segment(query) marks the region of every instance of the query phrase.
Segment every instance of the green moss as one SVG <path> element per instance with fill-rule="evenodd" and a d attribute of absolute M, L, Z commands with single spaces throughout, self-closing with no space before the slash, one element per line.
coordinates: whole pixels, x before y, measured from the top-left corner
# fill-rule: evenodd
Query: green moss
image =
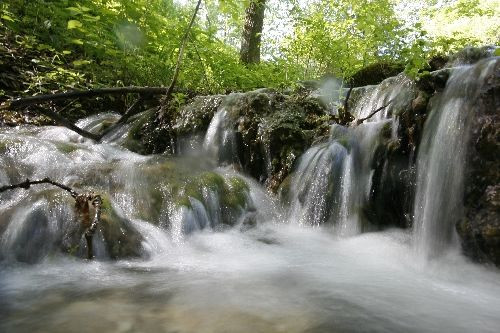
<path fill-rule="evenodd" d="M 138 115 L 136 119 L 133 121 L 126 138 L 123 144 L 124 147 L 134 152 L 141 154 L 146 154 L 146 149 L 143 141 L 144 135 L 144 129 L 147 123 L 151 120 L 154 115 L 154 109 L 143 112 L 143 113 Z"/>
<path fill-rule="evenodd" d="M 178 192 L 178 196 L 175 201 L 177 205 L 191 207 L 191 204 L 189 198 L 194 198 L 202 202 L 203 202 L 203 194 L 202 192 L 205 187 L 220 194 L 224 193 L 224 190 L 226 186 L 224 178 L 220 175 L 214 172 L 205 172 L 189 180 L 185 184 Z"/>
<path fill-rule="evenodd" d="M 349 151 L 350 149 L 350 142 L 349 138 L 345 137 L 339 137 L 339 138 L 335 140 L 335 141 L 341 145 Z"/>
<path fill-rule="evenodd" d="M 102 196 L 101 217 L 101 222 L 100 227 L 103 233 L 103 234 L 109 254 L 113 259 L 128 257 L 135 257 L 140 256 L 140 252 L 142 239 L 141 235 L 135 230 L 125 218 L 119 216 L 116 211 L 112 206 L 110 199 L 106 195 Z"/>
<path fill-rule="evenodd" d="M 2 153 L 2 154 L 7 152 L 8 148 L 9 145 L 7 141 L 0 141 L 0 153 Z"/>
<path fill-rule="evenodd" d="M 232 209 L 240 207 L 245 207 L 247 203 L 249 188 L 245 181 L 238 177 L 231 177 L 228 181 L 228 185 L 224 189 L 223 197 L 222 198 L 223 204 Z"/>
<path fill-rule="evenodd" d="M 0 140 L 0 153 L 6 153 L 9 149 L 11 147 L 20 144 L 22 144 L 22 141 L 18 139 L 6 137 L 4 137 L 4 140 Z"/>
<path fill-rule="evenodd" d="M 278 193 L 280 201 L 283 204 L 288 204 L 290 200 L 292 179 L 293 179 L 292 174 L 290 174 L 283 180 L 279 186 Z"/>
<path fill-rule="evenodd" d="M 59 142 L 55 142 L 56 148 L 61 152 L 67 154 L 69 154 L 79 149 L 80 147 L 77 145 L 71 143 Z"/>
<path fill-rule="evenodd" d="M 225 182 L 224 178 L 220 175 L 214 172 L 206 172 L 201 175 L 200 176 L 200 183 L 210 189 L 215 190 L 220 190 L 224 187 L 225 183 Z"/>

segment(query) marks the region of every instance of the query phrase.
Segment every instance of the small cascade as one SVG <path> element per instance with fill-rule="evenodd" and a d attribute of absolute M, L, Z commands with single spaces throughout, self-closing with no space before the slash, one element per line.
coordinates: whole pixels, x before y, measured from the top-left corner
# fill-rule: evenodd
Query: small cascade
<path fill-rule="evenodd" d="M 235 121 L 234 117 L 231 113 L 231 108 L 243 95 L 235 93 L 226 97 L 212 119 L 204 139 L 203 147 L 211 156 L 217 160 L 219 164 L 226 164 L 239 163 L 238 154 L 238 147 L 236 139 L 235 126 Z"/>
<path fill-rule="evenodd" d="M 220 230 L 228 226 L 254 224 L 256 220 L 256 208 L 253 200 L 255 189 L 248 186 L 246 181 L 235 172 L 228 174 L 213 169 L 213 162 L 193 156 L 167 158 L 160 156 L 142 156 L 131 152 L 118 145 L 127 132 L 107 137 L 104 143 L 98 144 L 81 138 L 64 128 L 58 127 L 32 128 L 17 131 L 13 129 L 3 129 L 0 133 L 0 147 L 2 155 L 0 162 L 0 175 L 1 185 L 18 183 L 26 179 L 41 179 L 47 177 L 66 184 L 82 193 L 86 191 L 94 191 L 103 195 L 106 207 L 102 214 L 102 223 L 94 239 L 94 254 L 99 258 L 118 258 L 151 254 L 149 249 L 159 248 L 154 244 L 149 244 L 150 234 L 143 234 L 144 226 L 136 228 L 143 220 L 171 232 L 172 239 L 183 240 L 185 235 L 197 230 Z M 19 189 L 0 194 L 0 258 L 36 262 L 50 255 L 64 253 L 84 257 L 86 245 L 81 233 L 74 211 L 74 201 L 68 194 L 47 185 L 32 186 L 28 191 Z M 81 120 L 78 125 L 88 130 L 97 130 L 107 124 L 114 115 L 103 114 Z"/>
<path fill-rule="evenodd" d="M 463 213 L 463 189 L 465 161 L 470 132 L 470 126 L 474 111 L 474 107 L 485 78 L 493 70 L 498 59 L 491 59 L 482 61 L 474 65 L 454 68 L 442 94 L 437 96 L 433 101 L 429 117 L 426 122 L 423 136 L 418 153 L 417 168 L 417 186 L 414 207 L 414 245 L 417 252 L 424 257 L 432 257 L 440 254 L 454 243 L 455 238 L 455 225 L 460 219 Z"/>
<path fill-rule="evenodd" d="M 359 95 L 354 103 L 352 113 L 357 119 L 367 117 L 374 111 L 386 105 L 386 107 L 358 126 L 352 127 L 344 127 L 337 125 L 333 125 L 330 137 L 327 141 L 312 147 L 300 158 L 291 187 L 291 218 L 301 224 L 310 225 L 319 225 L 325 223 L 334 225 L 335 233 L 341 236 L 349 236 L 361 233 L 364 223 L 363 209 L 369 200 L 373 174 L 373 158 L 378 147 L 397 136 L 398 113 L 407 108 L 415 92 L 412 82 L 404 74 L 386 80 L 377 86 L 355 91 L 354 95 Z"/>

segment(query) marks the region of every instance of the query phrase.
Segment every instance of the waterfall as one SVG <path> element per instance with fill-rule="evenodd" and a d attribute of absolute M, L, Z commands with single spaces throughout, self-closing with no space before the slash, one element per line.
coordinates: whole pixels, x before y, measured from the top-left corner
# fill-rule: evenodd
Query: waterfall
<path fill-rule="evenodd" d="M 432 257 L 440 254 L 451 245 L 455 243 L 455 225 L 463 215 L 463 190 L 465 161 L 469 139 L 471 121 L 474 114 L 474 107 L 485 79 L 493 70 L 498 59 L 481 60 L 477 65 L 454 68 L 443 92 L 432 100 L 429 117 L 426 121 L 423 136 L 418 153 L 417 162 L 417 186 L 414 207 L 414 247 L 421 256 Z"/>
<path fill-rule="evenodd" d="M 236 139 L 236 134 L 234 129 L 235 123 L 234 117 L 232 114 L 231 109 L 236 102 L 244 95 L 242 94 L 235 93 L 226 97 L 212 119 L 204 139 L 203 148 L 220 163 L 223 164 L 239 163 L 238 156 L 238 147 Z"/>
<path fill-rule="evenodd" d="M 407 108 L 415 92 L 413 84 L 406 76 L 400 75 L 393 78 L 389 78 L 377 86 L 360 89 L 361 95 L 355 103 L 352 112 L 356 118 L 364 118 L 380 107 L 388 106 L 361 125 L 353 127 L 345 127 L 338 125 L 333 125 L 329 139 L 312 147 L 300 158 L 294 173 L 291 185 L 291 199 L 290 218 L 302 225 L 320 225 L 326 223 L 334 226 L 335 233 L 341 236 L 350 236 L 358 234 L 362 231 L 365 220 L 363 210 L 369 199 L 372 183 L 373 171 L 373 160 L 376 150 L 386 141 L 396 136 L 399 119 L 399 112 Z M 352 91 L 358 95 L 359 91 Z"/>

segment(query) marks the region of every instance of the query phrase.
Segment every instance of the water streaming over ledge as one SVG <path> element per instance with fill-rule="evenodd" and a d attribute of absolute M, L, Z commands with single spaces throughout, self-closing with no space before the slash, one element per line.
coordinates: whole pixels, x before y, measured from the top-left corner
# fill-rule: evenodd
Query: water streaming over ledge
<path fill-rule="evenodd" d="M 417 170 L 418 170 L 416 195 L 414 207 L 415 240 L 415 249 L 421 256 L 432 257 L 440 254 L 451 246 L 457 245 L 455 225 L 463 215 L 463 189 L 465 161 L 470 132 L 470 125 L 474 114 L 473 110 L 485 79 L 494 69 L 497 59 L 480 61 L 477 65 L 454 68 L 443 92 L 431 101 L 431 109 L 424 131 L 418 154 Z"/>
<path fill-rule="evenodd" d="M 372 189 L 373 165 L 374 154 L 384 140 L 393 139 L 398 129 L 398 116 L 394 111 L 406 109 L 414 96 L 414 87 L 411 81 L 403 75 L 385 80 L 382 84 L 366 88 L 364 93 L 356 104 L 352 112 L 357 119 L 367 117 L 376 110 L 384 106 L 387 106 L 359 126 L 353 127 L 345 127 L 333 124 L 329 139 L 309 149 L 300 159 L 293 178 L 291 188 L 291 200 L 290 219 L 298 222 L 303 225 L 320 225 L 326 223 L 332 225 L 337 235 L 344 236 L 352 236 L 360 233 L 363 229 L 364 219 L 362 211 L 368 200 Z"/>
<path fill-rule="evenodd" d="M 402 76 L 385 81 L 381 86 L 368 88 L 354 109 L 360 118 L 392 100 L 391 106 L 364 124 L 354 128 L 332 126 L 330 136 L 312 147 L 301 157 L 292 176 L 290 205 L 283 207 L 259 183 L 227 165 L 238 163 L 235 152 L 234 123 L 227 111 L 237 95 L 229 97 L 220 107 L 207 133 L 204 146 L 197 155 L 170 157 L 137 155 L 119 146 L 128 133 L 126 128 L 110 134 L 102 144 L 94 144 L 61 127 L 0 129 L 0 184 L 13 183 L 29 178 L 51 177 L 81 190 L 93 190 L 106 194 L 112 215 L 96 236 L 94 251 L 98 261 L 83 262 L 85 242 L 74 238 L 72 199 L 47 185 L 0 194 L 0 332 L 140 331 L 145 332 L 352 332 L 496 332 L 500 326 L 500 276 L 498 271 L 468 263 L 454 247 L 444 253 L 453 235 L 453 215 L 459 208 L 467 130 L 466 109 L 470 108 L 482 77 L 490 70 L 488 61 L 474 66 L 456 69 L 443 93 L 435 100 L 418 157 L 418 188 L 415 206 L 416 226 L 414 231 L 392 230 L 366 233 L 363 208 L 371 198 L 375 153 L 382 142 L 394 139 L 400 122 L 397 112 L 410 102 L 414 93 L 412 84 Z M 103 114 L 80 121 L 79 125 L 94 130 L 117 115 Z M 415 247 L 426 253 L 442 253 L 439 257 L 423 265 L 416 258 Z M 452 188 L 455 194 L 441 212 L 436 209 L 434 192 L 449 200 Z"/>

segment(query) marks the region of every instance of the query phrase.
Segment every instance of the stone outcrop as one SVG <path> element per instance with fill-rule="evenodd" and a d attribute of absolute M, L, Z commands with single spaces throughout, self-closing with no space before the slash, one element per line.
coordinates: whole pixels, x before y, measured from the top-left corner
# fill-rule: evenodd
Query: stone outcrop
<path fill-rule="evenodd" d="M 482 262 L 490 262 L 500 267 L 500 123 L 500 66 L 498 61 L 492 75 L 486 79 L 486 83 L 480 93 L 474 112 L 472 133 L 465 179 L 465 203 L 464 220 L 457 222 L 457 230 L 461 239 L 464 253 L 473 259 Z"/>

